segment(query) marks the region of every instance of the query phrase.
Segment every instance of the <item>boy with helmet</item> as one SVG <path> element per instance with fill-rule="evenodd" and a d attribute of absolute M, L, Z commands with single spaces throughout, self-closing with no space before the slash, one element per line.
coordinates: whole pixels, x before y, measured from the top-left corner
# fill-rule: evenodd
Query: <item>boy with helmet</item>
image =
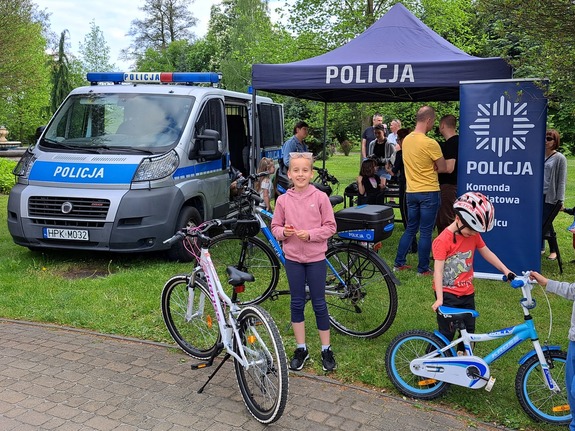
<path fill-rule="evenodd" d="M 435 291 L 436 300 L 431 307 L 435 312 L 440 305 L 460 308 L 475 309 L 473 278 L 473 257 L 476 249 L 485 260 L 511 279 L 516 277 L 485 244 L 480 234 L 492 230 L 494 223 L 494 206 L 482 193 L 468 192 L 458 198 L 453 205 L 455 213 L 455 220 L 443 230 L 433 242 L 432 249 L 435 262 L 434 267 L 433 287 Z M 451 341 L 455 334 L 452 319 L 444 318 L 438 314 L 437 319 L 440 333 Z M 464 320 L 466 328 L 470 333 L 475 332 L 475 317 L 465 316 Z"/>

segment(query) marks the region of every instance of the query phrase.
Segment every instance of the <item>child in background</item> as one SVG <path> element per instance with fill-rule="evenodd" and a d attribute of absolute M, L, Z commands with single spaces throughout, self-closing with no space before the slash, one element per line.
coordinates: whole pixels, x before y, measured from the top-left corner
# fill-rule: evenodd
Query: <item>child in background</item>
<path fill-rule="evenodd" d="M 376 174 L 376 163 L 373 159 L 369 158 L 362 162 L 360 170 L 360 174 L 356 179 L 358 187 L 358 205 L 369 204 L 375 204 L 382 203 L 383 201 L 382 193 L 385 187 L 385 180 L 382 180 L 379 175 Z"/>
<path fill-rule="evenodd" d="M 278 197 L 271 225 L 272 233 L 278 240 L 283 241 L 283 249 L 285 256 L 285 267 L 291 295 L 290 302 L 292 326 L 297 345 L 289 367 L 293 370 L 301 370 L 309 356 L 306 340 L 304 312 L 306 301 L 306 283 L 308 287 L 322 348 L 321 354 L 323 371 L 331 371 L 336 369 L 336 362 L 330 346 L 330 325 L 327 304 L 325 298 L 325 287 L 327 271 L 325 256 L 327 241 L 336 231 L 334 213 L 327 194 L 310 185 L 313 175 L 313 154 L 308 152 L 301 153 L 293 152 L 290 156 L 290 162 L 287 174 L 294 186 L 285 193 Z"/>
<path fill-rule="evenodd" d="M 264 208 L 268 211 L 271 211 L 271 201 L 274 195 L 274 190 L 273 183 L 270 177 L 275 171 L 275 166 L 273 160 L 269 158 L 263 157 L 260 162 L 257 173 L 268 172 L 269 174 L 258 179 L 255 185 L 255 190 L 259 192 L 260 196 L 264 201 L 259 205 Z"/>
<path fill-rule="evenodd" d="M 574 305 L 571 318 L 571 326 L 568 335 L 569 343 L 567 353 L 565 375 L 565 382 L 569 406 L 572 413 L 572 419 L 569 426 L 569 431 L 575 431 L 575 303 Z M 530 275 L 530 279 L 532 279 L 545 288 L 547 292 L 551 292 L 569 300 L 575 301 L 575 283 L 560 282 L 548 279 L 537 272 L 531 270 Z"/>
<path fill-rule="evenodd" d="M 458 198 L 453 205 L 455 212 L 455 219 L 434 241 L 432 247 L 434 260 L 433 283 L 436 299 L 432 306 L 434 312 L 442 305 L 453 307 L 469 309 L 475 309 L 473 278 L 473 263 L 474 253 L 477 249 L 482 257 L 511 280 L 516 277 L 485 244 L 480 234 L 492 230 L 494 223 L 494 206 L 482 193 L 468 192 Z M 453 320 L 437 314 L 439 332 L 452 342 L 457 328 L 453 328 Z M 465 316 L 464 320 L 466 328 L 469 333 L 475 333 L 475 318 L 471 316 Z M 462 344 L 458 349 L 458 354 L 464 354 Z"/>

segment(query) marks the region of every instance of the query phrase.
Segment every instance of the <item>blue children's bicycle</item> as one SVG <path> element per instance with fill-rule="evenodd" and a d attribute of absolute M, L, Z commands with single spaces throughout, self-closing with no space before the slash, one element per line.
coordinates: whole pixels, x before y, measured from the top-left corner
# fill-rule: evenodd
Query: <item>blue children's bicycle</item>
<path fill-rule="evenodd" d="M 568 404 L 565 380 L 566 353 L 560 350 L 559 346 L 541 346 L 530 310 L 537 305 L 531 294 L 533 283 L 529 279 L 529 271 L 511 281 L 511 286 L 516 289 L 520 288 L 523 295 L 520 303 L 524 316 L 524 323 L 483 334 L 468 333 L 461 318 L 466 315 L 478 316 L 478 311 L 440 306 L 438 312 L 446 317 L 454 319 L 454 323 L 461 333 L 459 338 L 450 343 L 438 330 L 433 333 L 420 330 L 411 330 L 398 335 L 389 345 L 386 354 L 386 363 L 387 373 L 393 384 L 403 394 L 414 398 L 430 400 L 440 396 L 445 393 L 450 384 L 476 389 L 484 388 L 490 392 L 495 380 L 490 374 L 489 365 L 494 361 L 526 340 L 531 340 L 534 349 L 522 357 L 515 381 L 516 394 L 521 406 L 528 415 L 535 420 L 556 424 L 568 424 L 571 419 L 571 412 Z M 474 356 L 472 348 L 473 343 L 504 338 L 510 338 L 483 357 Z M 466 355 L 458 356 L 454 347 L 463 342 Z"/>

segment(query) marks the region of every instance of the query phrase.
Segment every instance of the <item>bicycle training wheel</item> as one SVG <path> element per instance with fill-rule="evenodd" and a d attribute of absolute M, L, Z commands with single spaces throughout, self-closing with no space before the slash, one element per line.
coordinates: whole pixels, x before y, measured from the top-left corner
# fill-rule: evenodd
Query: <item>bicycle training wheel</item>
<path fill-rule="evenodd" d="M 374 338 L 382 334 L 389 329 L 395 318 L 397 310 L 397 293 L 395 285 L 384 262 L 376 253 L 359 245 L 346 243 L 342 243 L 329 246 L 325 256 L 328 263 L 326 287 L 326 299 L 330 316 L 331 325 L 340 332 L 347 335 L 363 338 Z"/>
<path fill-rule="evenodd" d="M 175 341 L 187 354 L 198 359 L 206 359 L 210 357 L 220 339 L 219 327 L 214 308 L 210 300 L 208 288 L 202 280 L 197 278 L 192 286 L 190 275 L 177 275 L 167 281 L 162 291 L 161 304 L 163 319 L 170 334 Z"/>
<path fill-rule="evenodd" d="M 438 337 L 431 333 L 420 330 L 410 330 L 399 335 L 391 341 L 386 351 L 385 359 L 387 374 L 391 381 L 398 391 L 407 396 L 425 400 L 430 400 L 439 397 L 449 388 L 449 384 L 433 379 L 426 378 L 414 375 L 410 369 L 410 362 L 414 359 L 418 358 L 441 348 L 445 347 L 445 343 Z M 442 356 L 451 356 L 450 349 L 440 355 Z"/>
<path fill-rule="evenodd" d="M 231 265 L 242 271 L 254 274 L 255 282 L 246 283 L 244 292 L 238 294 L 239 305 L 257 304 L 264 301 L 276 287 L 279 279 L 280 263 L 273 251 L 263 240 L 257 237 L 250 237 L 242 238 L 232 233 L 224 233 L 213 238 L 209 247 L 209 251 L 220 280 L 228 280 L 226 268 Z M 231 296 L 231 286 L 223 286 L 230 289 L 229 295 Z"/>
<path fill-rule="evenodd" d="M 568 388 L 565 387 L 566 352 L 560 351 L 546 351 L 545 356 L 550 369 L 549 370 L 553 379 L 561 389 L 558 393 L 550 391 L 545 382 L 538 357 L 534 355 L 521 365 L 516 375 L 515 388 L 517 397 L 522 408 L 532 419 L 557 425 L 571 423 L 572 413 L 569 408 L 567 393 Z"/>
<path fill-rule="evenodd" d="M 236 359 L 234 363 L 239 388 L 245 404 L 252 415 L 260 422 L 266 424 L 272 423 L 281 417 L 287 401 L 288 393 L 288 374 L 286 354 L 277 326 L 269 314 L 259 306 L 249 306 L 242 309 L 238 317 L 239 336 L 247 361 L 246 368 Z M 241 355 L 239 346 L 236 339 L 234 350 L 237 354 Z"/>

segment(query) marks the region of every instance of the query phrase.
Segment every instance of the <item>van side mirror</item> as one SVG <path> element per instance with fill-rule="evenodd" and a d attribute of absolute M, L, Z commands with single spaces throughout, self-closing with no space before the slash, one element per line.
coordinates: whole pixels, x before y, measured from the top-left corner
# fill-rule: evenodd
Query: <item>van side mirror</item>
<path fill-rule="evenodd" d="M 218 159 L 222 156 L 220 136 L 219 132 L 215 130 L 210 129 L 206 129 L 202 134 L 197 136 L 199 147 L 197 154 L 197 156 L 202 158 L 206 160 L 213 160 Z"/>
<path fill-rule="evenodd" d="M 45 125 L 37 128 L 35 134 L 35 140 L 38 141 L 38 140 L 45 129 L 46 127 Z"/>

